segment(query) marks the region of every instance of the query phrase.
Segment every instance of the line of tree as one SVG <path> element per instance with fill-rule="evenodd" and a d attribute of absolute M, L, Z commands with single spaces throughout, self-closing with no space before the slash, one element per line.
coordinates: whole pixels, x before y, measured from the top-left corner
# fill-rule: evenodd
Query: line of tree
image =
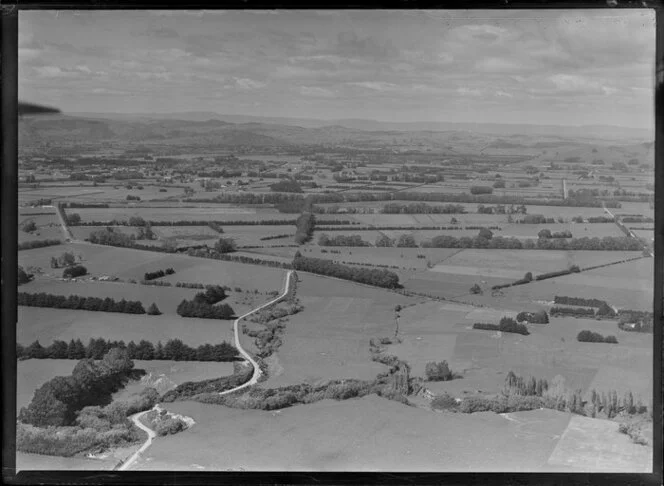
<path fill-rule="evenodd" d="M 538 232 L 538 238 L 543 238 L 547 239 L 552 238 L 573 238 L 571 231 L 567 230 L 560 232 L 552 232 L 548 229 L 543 229 Z"/>
<path fill-rule="evenodd" d="M 554 298 L 554 303 L 564 305 L 582 306 L 589 307 L 600 307 L 607 304 L 607 302 L 603 300 L 592 298 L 587 298 L 564 296 L 560 296 L 556 295 Z"/>
<path fill-rule="evenodd" d="M 166 403 L 193 398 L 202 394 L 213 393 L 217 395 L 221 392 L 226 391 L 241 385 L 250 380 L 253 375 L 253 367 L 240 365 L 239 363 L 234 363 L 234 373 L 229 376 L 193 382 L 186 382 L 179 385 L 174 389 L 167 392 L 161 397 L 161 401 Z"/>
<path fill-rule="evenodd" d="M 613 335 L 606 336 L 606 337 L 599 333 L 587 330 L 581 330 L 577 336 L 577 340 L 580 342 L 588 342 L 607 343 L 618 344 L 617 338 Z"/>
<path fill-rule="evenodd" d="M 522 324 L 517 323 L 514 319 L 507 317 L 502 317 L 499 324 L 485 323 L 473 323 L 473 329 L 490 330 L 494 330 L 503 332 L 516 333 L 524 335 L 528 335 L 530 334 L 526 326 Z"/>
<path fill-rule="evenodd" d="M 165 270 L 160 270 L 152 272 L 145 272 L 143 280 L 146 281 L 154 280 L 160 278 L 161 278 L 167 275 L 171 275 L 175 273 L 175 270 L 172 268 L 168 268 Z"/>
<path fill-rule="evenodd" d="M 568 269 L 550 272 L 545 273 L 537 275 L 534 279 L 538 281 L 557 277 L 574 273 L 580 273 L 580 268 L 576 265 L 571 265 Z"/>
<path fill-rule="evenodd" d="M 236 348 L 225 341 L 218 344 L 204 344 L 194 348 L 187 345 L 178 339 L 169 339 L 164 345 L 160 340 L 156 345 L 145 339 L 136 344 L 133 340 L 126 344 L 123 340 L 117 341 L 105 340 L 101 338 L 91 338 L 87 346 L 79 339 L 69 341 L 57 340 L 53 341 L 51 345 L 44 347 L 37 341 L 25 347 L 17 343 L 17 359 L 21 360 L 30 359 L 90 359 L 99 360 L 113 348 L 126 350 L 130 359 L 149 360 L 206 361 L 224 362 L 237 360 L 239 354 Z"/>
<path fill-rule="evenodd" d="M 235 262 L 249 264 L 288 269 L 293 268 L 291 263 L 246 256 L 244 255 L 221 254 L 209 249 L 191 249 L 186 252 L 190 256 Z"/>
<path fill-rule="evenodd" d="M 471 186 L 470 189 L 470 194 L 475 195 L 480 195 L 485 194 L 489 195 L 493 193 L 493 188 L 489 186 Z"/>
<path fill-rule="evenodd" d="M 547 218 L 540 214 L 527 214 L 517 222 L 521 224 L 553 224 L 557 221 L 551 217 Z"/>
<path fill-rule="evenodd" d="M 466 213 L 465 207 L 459 204 L 431 205 L 424 203 L 398 204 L 400 203 L 391 203 L 384 205 L 379 212 L 386 214 L 462 214 Z"/>
<path fill-rule="evenodd" d="M 65 202 L 67 203 L 63 203 L 63 207 L 70 208 L 110 208 L 109 204 L 105 203 L 89 203 L 69 202 Z"/>
<path fill-rule="evenodd" d="M 188 318 L 223 319 L 231 319 L 235 314 L 234 310 L 227 304 L 212 305 L 200 300 L 200 301 L 183 299 L 178 306 L 176 311 L 178 315 Z"/>
<path fill-rule="evenodd" d="M 27 250 L 45 247 L 58 245 L 62 244 L 62 241 L 57 239 L 46 239 L 44 240 L 36 240 L 24 242 L 18 244 L 18 251 Z"/>
<path fill-rule="evenodd" d="M 550 312 L 551 316 L 564 316 L 587 317 L 591 318 L 595 316 L 595 310 L 591 308 L 577 307 L 551 307 Z"/>
<path fill-rule="evenodd" d="M 303 193 L 302 187 L 297 181 L 290 179 L 285 179 L 280 181 L 269 186 L 271 191 L 275 192 L 298 193 Z"/>
<path fill-rule="evenodd" d="M 295 223 L 296 228 L 295 239 L 296 244 L 303 244 L 311 240 L 313 233 L 315 225 L 315 219 L 314 215 L 310 212 L 304 212 L 298 218 Z"/>
<path fill-rule="evenodd" d="M 368 242 L 364 241 L 360 235 L 338 235 L 330 239 L 330 236 L 324 233 L 319 236 L 318 243 L 319 246 L 336 246 L 359 247 L 366 247 L 371 246 Z"/>
<path fill-rule="evenodd" d="M 265 241 L 277 239 L 281 239 L 293 237 L 293 235 L 291 234 L 278 234 L 280 235 L 275 235 L 267 236 L 259 238 L 260 241 Z"/>
<path fill-rule="evenodd" d="M 312 258 L 305 257 L 298 251 L 293 259 L 292 268 L 317 274 L 324 275 L 357 282 L 380 287 L 393 289 L 400 288 L 399 279 L 397 274 L 388 270 L 380 269 L 369 269 L 353 267 L 336 263 L 326 259 Z"/>
<path fill-rule="evenodd" d="M 42 307 L 64 309 L 69 309 L 106 312 L 114 312 L 132 314 L 145 314 L 146 312 L 140 301 L 128 301 L 124 299 L 117 301 L 109 297 L 103 299 L 98 297 L 86 297 L 75 295 L 66 296 L 43 293 L 35 293 L 19 292 L 17 295 L 17 305 L 21 305 L 35 307 Z"/>
<path fill-rule="evenodd" d="M 219 221 L 201 220 L 179 220 L 175 221 L 153 220 L 144 220 L 142 226 L 146 225 L 163 227 L 164 226 L 207 226 L 219 232 L 223 233 L 223 229 L 218 231 L 221 226 L 262 226 L 277 225 L 282 226 L 295 224 L 295 220 L 289 220 L 268 219 L 264 220 L 223 220 Z M 118 220 L 114 219 L 107 221 L 88 221 L 72 224 L 72 226 L 138 226 L 127 220 Z"/>

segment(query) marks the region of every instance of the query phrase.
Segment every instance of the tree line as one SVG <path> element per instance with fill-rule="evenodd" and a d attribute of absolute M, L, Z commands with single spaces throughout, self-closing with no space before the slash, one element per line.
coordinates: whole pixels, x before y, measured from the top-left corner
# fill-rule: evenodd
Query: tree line
<path fill-rule="evenodd" d="M 459 204 L 431 205 L 424 203 L 416 203 L 406 204 L 391 203 L 384 205 L 379 212 L 386 214 L 462 214 L 466 212 L 465 207 Z"/>
<path fill-rule="evenodd" d="M 111 298 L 86 297 L 75 295 L 66 296 L 43 293 L 35 293 L 19 292 L 17 295 L 17 305 L 65 309 L 72 309 L 92 311 L 112 312 L 132 314 L 145 314 L 146 312 L 141 302 L 137 301 L 128 301 L 123 298 L 119 302 Z"/>
<path fill-rule="evenodd" d="M 318 243 L 319 246 L 336 246 L 359 247 L 367 247 L 372 245 L 362 239 L 360 235 L 338 235 L 334 237 L 330 238 L 330 236 L 324 233 L 319 236 Z"/>
<path fill-rule="evenodd" d="M 295 242 L 299 244 L 303 244 L 310 240 L 312 237 L 315 225 L 315 219 L 314 215 L 310 212 L 304 212 L 298 218 L 295 223 L 296 229 L 295 238 Z"/>
<path fill-rule="evenodd" d="M 284 219 L 280 220 L 276 219 L 256 220 L 252 221 L 248 220 L 225 220 L 221 221 L 199 220 L 179 220 L 175 221 L 153 220 L 143 220 L 141 224 L 132 224 L 132 222 L 127 220 L 118 220 L 114 219 L 109 221 L 88 221 L 84 222 L 80 221 L 74 224 L 68 223 L 72 226 L 169 226 L 208 226 L 219 232 L 218 228 L 222 226 L 255 226 L 278 225 L 291 225 L 295 224 L 295 220 L 288 220 Z M 212 225 L 216 225 L 214 228 Z"/>
<path fill-rule="evenodd" d="M 46 239 L 44 240 L 36 240 L 24 242 L 18 244 L 18 251 L 27 250 L 38 248 L 58 245 L 62 244 L 62 241 L 55 239 Z"/>
<path fill-rule="evenodd" d="M 353 267 L 336 263 L 329 260 L 305 257 L 298 251 L 295 255 L 292 265 L 294 269 L 343 279 L 380 287 L 393 289 L 400 288 L 399 279 L 397 274 L 388 270 L 380 269 L 369 269 Z"/>
<path fill-rule="evenodd" d="M 606 343 L 618 344 L 617 338 L 613 335 L 606 336 L 606 337 L 599 333 L 587 330 L 583 330 L 578 333 L 577 337 L 577 341 L 581 342 L 585 342 Z"/>
<path fill-rule="evenodd" d="M 530 335 L 526 325 L 517 323 L 514 319 L 507 317 L 502 317 L 499 324 L 485 323 L 473 323 L 473 329 L 488 330 L 492 330 L 504 332 L 516 333 L 524 335 Z"/>
<path fill-rule="evenodd" d="M 117 341 L 105 340 L 101 338 L 91 338 L 86 347 L 80 339 L 72 339 L 68 342 L 61 340 L 54 340 L 50 345 L 45 347 L 40 344 L 38 340 L 25 347 L 20 344 L 16 346 L 17 359 L 89 359 L 99 360 L 112 349 L 116 348 L 126 350 L 130 359 L 147 360 L 202 361 L 234 361 L 238 356 L 237 349 L 225 341 L 215 345 L 208 344 L 200 345 L 195 348 L 188 346 L 178 339 L 170 339 L 164 344 L 159 340 L 156 345 L 145 339 L 136 344 L 133 340 L 126 344 L 123 340 Z"/>
<path fill-rule="evenodd" d="M 587 237 L 567 239 L 551 239 L 541 238 L 537 240 L 530 239 L 522 240 L 515 238 L 494 237 L 490 239 L 478 237 L 456 237 L 448 235 L 440 235 L 421 243 L 422 248 L 466 248 L 489 249 L 526 249 L 549 250 L 575 250 L 598 251 L 638 251 L 642 250 L 642 244 L 636 239 L 625 237 Z"/>
<path fill-rule="evenodd" d="M 165 270 L 160 270 L 152 272 L 145 272 L 143 280 L 146 281 L 154 280 L 160 278 L 161 278 L 167 275 L 171 275 L 175 273 L 175 270 L 172 268 L 168 268 Z"/>

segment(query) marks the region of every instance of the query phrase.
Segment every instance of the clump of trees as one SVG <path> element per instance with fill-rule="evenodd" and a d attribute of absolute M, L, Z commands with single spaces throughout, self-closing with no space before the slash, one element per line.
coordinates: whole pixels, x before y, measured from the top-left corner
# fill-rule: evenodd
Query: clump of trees
<path fill-rule="evenodd" d="M 483 294 L 483 292 L 479 284 L 475 283 L 470 289 L 470 293 L 473 294 L 479 295 Z"/>
<path fill-rule="evenodd" d="M 464 206 L 459 204 L 431 205 L 424 203 L 413 203 L 407 204 L 389 203 L 384 205 L 380 212 L 386 214 L 462 214 L 466 212 Z"/>
<path fill-rule="evenodd" d="M 620 318 L 618 324 L 619 329 L 630 332 L 653 333 L 655 329 L 653 325 L 654 321 L 652 313 L 636 311 L 621 311 Z"/>
<path fill-rule="evenodd" d="M 471 186 L 470 189 L 470 194 L 474 195 L 491 194 L 493 193 L 493 188 L 489 186 Z"/>
<path fill-rule="evenodd" d="M 102 230 L 97 230 L 90 233 L 88 239 L 91 243 L 121 247 L 130 247 L 134 246 L 134 243 L 130 236 L 124 233 L 115 231 L 110 226 Z"/>
<path fill-rule="evenodd" d="M 595 316 L 595 310 L 591 308 L 577 307 L 559 307 L 555 306 L 550 309 L 551 316 L 568 316 L 583 317 L 587 317 L 591 318 Z"/>
<path fill-rule="evenodd" d="M 545 324 L 549 324 L 549 318 L 547 313 L 544 309 L 533 313 L 523 311 L 518 314 L 516 318 L 517 322 L 522 322 L 527 321 L 528 323 Z"/>
<path fill-rule="evenodd" d="M 195 303 L 200 304 L 214 305 L 227 297 L 224 287 L 217 285 L 207 285 L 205 292 L 200 292 L 196 294 L 193 300 Z"/>
<path fill-rule="evenodd" d="M 530 334 L 526 326 L 522 324 L 517 323 L 514 319 L 507 317 L 502 317 L 499 324 L 485 323 L 477 323 L 473 324 L 473 329 L 490 330 L 505 332 L 516 333 L 524 335 L 528 335 Z"/>
<path fill-rule="evenodd" d="M 37 230 L 37 228 L 36 224 L 34 220 L 31 219 L 27 221 L 21 226 L 21 230 L 27 233 L 29 233 L 33 232 Z"/>
<path fill-rule="evenodd" d="M 175 270 L 172 268 L 168 268 L 165 270 L 160 270 L 152 272 L 146 272 L 143 279 L 144 281 L 148 281 L 156 279 L 161 278 L 167 275 L 171 275 L 175 273 Z"/>
<path fill-rule="evenodd" d="M 215 243 L 214 250 L 219 253 L 223 254 L 235 252 L 237 248 L 235 242 L 233 238 L 221 238 Z"/>
<path fill-rule="evenodd" d="M 573 236 L 569 230 L 565 230 L 561 232 L 556 232 L 552 233 L 550 229 L 543 229 L 538 232 L 538 238 L 542 239 L 559 238 L 572 238 Z"/>
<path fill-rule="evenodd" d="M 460 376 L 452 371 L 449 366 L 446 360 L 441 361 L 443 362 L 428 362 L 425 367 L 425 374 L 428 381 L 449 381 Z"/>
<path fill-rule="evenodd" d="M 30 404 L 20 410 L 19 419 L 22 423 L 31 424 L 39 427 L 52 426 L 62 426 L 75 424 L 77 412 L 87 406 L 103 404 L 110 401 L 111 394 L 118 390 L 132 375 L 134 364 L 127 354 L 126 350 L 114 348 L 104 355 L 101 362 L 97 363 L 92 359 L 81 360 L 76 366 L 70 376 L 53 378 L 37 389 Z"/>
<path fill-rule="evenodd" d="M 231 319 L 235 314 L 234 310 L 227 304 L 212 305 L 205 302 L 193 300 L 189 300 L 183 299 L 175 311 L 182 317 L 190 317 L 212 319 Z"/>
<path fill-rule="evenodd" d="M 297 220 L 295 224 L 296 228 L 295 241 L 298 244 L 303 244 L 311 240 L 313 233 L 315 225 L 315 219 L 314 215 L 310 212 L 303 212 Z"/>
<path fill-rule="evenodd" d="M 45 240 L 36 240 L 24 242 L 18 244 L 18 251 L 26 250 L 44 247 L 58 245 L 63 243 L 59 240 L 55 239 L 47 239 Z"/>
<path fill-rule="evenodd" d="M 63 272 L 63 278 L 74 278 L 82 276 L 88 274 L 87 268 L 81 265 L 77 265 L 70 267 L 66 268 Z"/>
<path fill-rule="evenodd" d="M 128 301 L 124 299 L 117 301 L 111 298 L 85 297 L 74 295 L 65 296 L 43 293 L 35 293 L 19 292 L 17 295 L 17 305 L 22 305 L 36 307 L 43 307 L 63 309 L 72 309 L 94 311 L 126 313 L 131 314 L 145 314 L 146 312 L 140 301 Z"/>
<path fill-rule="evenodd" d="M 154 303 L 152 303 L 149 307 L 147 311 L 147 314 L 150 315 L 161 315 L 162 313 L 158 308 L 156 304 Z"/>
<path fill-rule="evenodd" d="M 297 270 L 307 271 L 313 273 L 330 276 L 385 288 L 399 288 L 399 278 L 397 274 L 391 271 L 383 269 L 372 269 L 353 267 L 341 264 L 335 263 L 329 260 L 305 257 L 298 251 L 293 260 L 292 267 Z"/>
<path fill-rule="evenodd" d="M 617 344 L 618 342 L 616 337 L 612 335 L 606 336 L 606 337 L 598 333 L 592 331 L 586 330 L 582 330 L 577 336 L 577 341 L 581 342 L 585 342 L 608 343 Z"/>
<path fill-rule="evenodd" d="M 366 247 L 371 245 L 362 239 L 360 235 L 340 235 L 330 238 L 328 234 L 322 233 L 318 240 L 318 246 L 338 246 L 361 247 Z"/>
<path fill-rule="evenodd" d="M 29 274 L 24 270 L 22 266 L 18 266 L 17 273 L 17 285 L 21 285 L 30 282 L 33 278 L 34 280 L 34 276 L 33 274 Z"/>
<path fill-rule="evenodd" d="M 51 268 L 59 268 L 65 266 L 70 266 L 76 264 L 76 258 L 73 252 L 64 252 L 58 257 L 51 257 L 50 264 Z"/>

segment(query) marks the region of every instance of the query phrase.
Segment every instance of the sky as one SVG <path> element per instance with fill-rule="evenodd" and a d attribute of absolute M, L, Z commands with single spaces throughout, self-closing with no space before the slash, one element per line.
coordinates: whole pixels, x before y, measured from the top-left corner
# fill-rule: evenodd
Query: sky
<path fill-rule="evenodd" d="M 356 118 L 402 122 L 427 121 L 572 125 L 604 124 L 640 128 L 653 128 L 655 22 L 652 10 L 602 10 L 458 11 L 21 11 L 19 17 L 19 100 L 56 106 L 66 112 L 160 113 L 209 111 L 226 114 L 297 117 L 324 119 Z"/>

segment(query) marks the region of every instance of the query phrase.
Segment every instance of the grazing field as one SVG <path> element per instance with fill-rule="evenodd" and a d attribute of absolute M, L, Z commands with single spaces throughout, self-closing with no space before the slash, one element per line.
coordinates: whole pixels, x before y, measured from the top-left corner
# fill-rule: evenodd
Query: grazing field
<path fill-rule="evenodd" d="M 308 246 L 301 250 L 306 257 L 324 258 L 339 262 L 344 261 L 348 263 L 370 263 L 376 265 L 396 266 L 402 269 L 426 269 L 428 264 L 433 264 L 443 261 L 462 250 L 458 249 L 416 248 L 337 247 L 328 247 Z M 336 250 L 340 253 L 331 253 Z M 425 258 L 417 258 L 421 255 Z M 323 253 L 324 249 L 328 253 Z"/>
<path fill-rule="evenodd" d="M 548 466 L 570 468 L 574 471 L 612 473 L 635 472 L 647 473 L 652 472 L 652 448 L 646 447 L 632 443 L 628 436 L 618 432 L 618 423 L 611 421 L 579 416 L 573 416 L 548 461 Z"/>
<path fill-rule="evenodd" d="M 373 379 L 379 373 L 385 371 L 385 365 L 370 361 L 369 340 L 374 337 L 393 335 L 395 330 L 394 307 L 398 304 L 404 305 L 414 300 L 390 292 L 343 281 L 301 273 L 297 294 L 305 309 L 289 319 L 282 339 L 283 343 L 276 354 L 281 373 L 270 376 L 268 383 L 271 387 L 305 382 L 312 383 L 338 378 Z"/>
<path fill-rule="evenodd" d="M 137 315 L 76 310 L 27 307 L 18 307 L 17 341 L 26 345 L 38 339 L 42 345 L 47 345 L 56 339 L 69 341 L 78 338 L 86 343 L 89 339 L 102 337 L 109 340 L 139 341 L 143 339 L 153 342 L 161 341 L 165 342 L 176 337 L 192 347 L 208 343 L 233 342 L 232 320 L 224 320 L 189 318 L 166 314 L 159 316 Z"/>
<path fill-rule="evenodd" d="M 437 414 L 414 407 L 409 407 L 375 396 L 338 402 L 329 400 L 273 412 L 267 411 L 239 410 L 193 402 L 178 402 L 169 405 L 169 410 L 191 417 L 197 422 L 193 427 L 175 436 L 160 439 L 151 446 L 132 469 L 139 470 L 204 470 L 215 471 L 232 470 L 261 471 L 277 470 L 298 471 L 462 471 L 548 471 L 547 461 L 570 419 L 569 414 L 547 410 L 515 413 L 520 420 L 510 420 L 494 413 L 466 414 Z M 482 444 L 482 460 L 478 462 L 478 444 Z"/>
<path fill-rule="evenodd" d="M 88 238 L 92 232 L 101 230 L 105 230 L 108 226 L 70 226 L 69 228 L 74 236 L 75 239 L 80 240 L 84 240 Z M 113 231 L 129 235 L 136 235 L 137 237 L 139 231 L 138 228 L 125 226 L 112 226 Z M 138 243 L 145 244 L 149 241 L 140 241 L 139 239 Z"/>
<path fill-rule="evenodd" d="M 16 455 L 16 467 L 17 471 L 26 471 L 73 470 L 100 471 L 111 471 L 116 465 L 119 459 L 112 456 L 101 458 L 71 457 L 64 457 L 18 452 L 17 450 Z"/>
<path fill-rule="evenodd" d="M 50 257 L 61 255 L 64 251 L 70 251 L 77 255 L 82 255 L 82 262 L 91 276 L 111 275 L 124 279 L 142 280 L 145 273 L 161 269 L 172 268 L 177 272 L 159 280 L 171 282 L 174 286 L 176 282 L 196 282 L 206 284 L 227 285 L 233 287 L 270 292 L 282 288 L 284 270 L 255 265 L 251 265 L 200 258 L 177 254 L 168 254 L 132 249 L 80 243 L 54 246 L 19 252 L 19 265 L 41 267 L 44 272 L 58 277 L 62 275 L 62 269 L 50 269 Z"/>
<path fill-rule="evenodd" d="M 245 221 L 257 221 L 267 219 L 274 220 L 289 219 L 296 219 L 291 215 L 285 215 L 272 208 L 253 208 L 217 205 L 213 207 L 148 207 L 136 205 L 127 207 L 95 208 L 67 209 L 68 212 L 77 212 L 81 217 L 82 221 L 94 221 L 127 220 L 133 216 L 141 217 L 146 220 L 167 221 L 193 220 L 200 221 L 234 221 L 238 220 Z"/>

